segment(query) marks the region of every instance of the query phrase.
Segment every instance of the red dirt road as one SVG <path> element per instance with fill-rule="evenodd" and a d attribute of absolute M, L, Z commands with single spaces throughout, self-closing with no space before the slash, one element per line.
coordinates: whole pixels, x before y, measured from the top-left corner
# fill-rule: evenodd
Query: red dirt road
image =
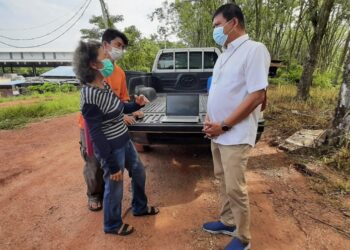
<path fill-rule="evenodd" d="M 90 212 L 86 206 L 85 186 L 82 174 L 82 161 L 80 157 L 78 141 L 79 132 L 76 125 L 77 115 L 73 114 L 32 124 L 24 128 L 10 131 L 0 131 L 0 249 L 222 249 L 231 239 L 227 236 L 212 236 L 202 231 L 201 226 L 203 222 L 217 218 L 219 207 L 217 184 L 213 176 L 212 163 L 209 149 L 201 147 L 156 146 L 149 152 L 141 153 L 147 175 L 147 191 L 150 203 L 160 207 L 161 213 L 154 217 L 143 218 L 133 217 L 128 210 L 130 202 L 129 179 L 125 180 L 124 203 L 124 221 L 133 225 L 136 229 L 135 233 L 127 237 L 120 237 L 104 234 L 102 230 L 102 212 Z M 285 154 L 261 141 L 252 152 L 249 164 L 248 178 L 252 218 L 252 249 L 265 250 L 280 249 L 350 249 L 350 240 L 331 227 L 319 222 L 315 218 L 346 231 L 350 228 L 350 219 L 343 216 L 339 211 L 328 204 L 318 195 L 309 189 L 306 179 L 292 168 Z"/>

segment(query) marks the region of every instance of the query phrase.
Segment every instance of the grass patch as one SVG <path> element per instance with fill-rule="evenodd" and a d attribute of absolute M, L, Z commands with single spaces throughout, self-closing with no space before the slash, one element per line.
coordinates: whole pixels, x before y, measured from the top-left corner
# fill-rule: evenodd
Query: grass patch
<path fill-rule="evenodd" d="M 346 147 L 342 147 L 333 155 L 330 158 L 326 159 L 326 164 L 332 167 L 337 170 L 342 172 L 350 177 L 350 148 Z M 350 190 L 350 183 L 349 185 L 349 192 Z"/>
<path fill-rule="evenodd" d="M 36 99 L 41 97 L 38 95 L 33 96 L 31 95 L 21 95 L 21 96 L 5 97 L 0 97 L 0 103 L 10 102 L 23 100 Z"/>
<path fill-rule="evenodd" d="M 268 95 L 268 103 L 265 115 L 267 126 L 271 127 L 276 135 L 282 138 L 286 138 L 301 129 L 324 129 L 328 127 L 333 117 L 338 97 L 338 89 L 334 88 L 328 89 L 315 88 L 311 90 L 311 98 L 305 102 L 296 100 L 295 98 L 297 90 L 296 86 L 290 85 L 269 86 Z"/>
<path fill-rule="evenodd" d="M 37 103 L 29 105 L 20 105 L 2 108 L 0 110 L 0 129 L 12 129 L 17 127 L 22 126 L 29 122 L 43 118 L 57 116 L 79 111 L 79 92 L 72 93 L 65 93 L 49 94 L 49 99 L 47 94 L 43 95 L 39 97 L 40 101 Z M 35 96 L 31 98 L 39 98 Z"/>

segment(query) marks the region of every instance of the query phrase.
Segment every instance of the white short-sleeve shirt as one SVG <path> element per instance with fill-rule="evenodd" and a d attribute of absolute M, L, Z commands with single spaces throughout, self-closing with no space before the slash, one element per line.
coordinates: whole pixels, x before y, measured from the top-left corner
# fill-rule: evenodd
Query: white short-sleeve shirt
<path fill-rule="evenodd" d="M 242 102 L 248 94 L 252 93 L 259 90 L 266 89 L 268 82 L 268 76 L 270 61 L 270 55 L 264 44 L 250 40 L 248 35 L 243 35 L 229 44 L 227 48 L 219 57 L 214 67 L 212 82 L 209 93 L 207 108 L 208 115 L 211 121 L 220 123 L 226 119 Z M 261 106 L 258 106 L 250 115 L 239 123 L 234 125 L 232 129 L 213 139 L 216 144 L 228 145 L 249 144 L 254 146 L 257 132 L 258 122 Z"/>

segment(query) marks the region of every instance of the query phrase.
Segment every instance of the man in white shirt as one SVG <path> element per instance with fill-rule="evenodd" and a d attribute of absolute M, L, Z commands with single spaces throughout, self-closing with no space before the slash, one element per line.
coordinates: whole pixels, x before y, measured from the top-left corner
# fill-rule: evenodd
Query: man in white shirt
<path fill-rule="evenodd" d="M 270 62 L 270 55 L 265 46 L 261 43 L 250 40 L 245 31 L 244 17 L 240 8 L 234 4 L 225 4 L 216 11 L 213 17 L 213 37 L 216 43 L 224 47 L 225 51 L 219 56 L 214 68 L 212 82 L 208 99 L 207 114 L 203 130 L 207 137 L 212 139 L 211 145 L 214 165 L 215 176 L 220 180 L 221 186 L 222 206 L 219 221 L 209 222 L 203 225 L 204 230 L 211 233 L 221 233 L 230 235 L 235 237 L 225 249 L 243 250 L 250 249 L 250 218 L 249 201 L 245 173 L 249 151 L 255 144 L 258 122 L 261 106 L 265 99 L 265 91 L 268 84 L 268 73 Z"/>

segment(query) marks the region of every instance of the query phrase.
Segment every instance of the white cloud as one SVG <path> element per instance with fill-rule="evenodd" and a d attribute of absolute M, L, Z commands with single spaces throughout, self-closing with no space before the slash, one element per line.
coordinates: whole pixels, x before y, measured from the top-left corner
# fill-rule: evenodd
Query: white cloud
<path fill-rule="evenodd" d="M 86 0 L 24 0 L 0 0 L 0 35 L 17 38 L 24 38 L 40 36 L 51 31 L 69 19 L 79 8 Z M 117 28 L 123 30 L 126 26 L 135 25 L 145 37 L 153 33 L 157 33 L 157 22 L 151 22 L 147 16 L 156 8 L 160 7 L 163 0 L 151 0 L 153 1 L 137 0 L 122 1 L 114 0 L 106 0 L 109 11 L 111 15 L 120 14 L 124 16 L 124 21 L 118 24 Z M 42 47 L 30 49 L 16 49 L 0 44 L 0 50 L 19 50 L 23 51 L 34 50 L 40 50 L 44 51 L 51 50 L 66 50 L 71 51 L 75 48 L 80 37 L 80 29 L 85 28 L 90 28 L 91 26 L 88 21 L 92 15 L 101 15 L 101 9 L 99 0 L 93 0 L 81 20 L 69 31 L 60 38 L 53 42 Z M 40 39 L 29 41 L 13 41 L 0 37 L 0 41 L 15 45 L 22 46 L 34 45 L 46 42 L 54 38 L 63 32 L 70 25 L 66 25 L 65 27 L 51 35 Z M 48 23 L 50 23 L 38 29 L 22 30 L 26 28 L 41 26 Z"/>

